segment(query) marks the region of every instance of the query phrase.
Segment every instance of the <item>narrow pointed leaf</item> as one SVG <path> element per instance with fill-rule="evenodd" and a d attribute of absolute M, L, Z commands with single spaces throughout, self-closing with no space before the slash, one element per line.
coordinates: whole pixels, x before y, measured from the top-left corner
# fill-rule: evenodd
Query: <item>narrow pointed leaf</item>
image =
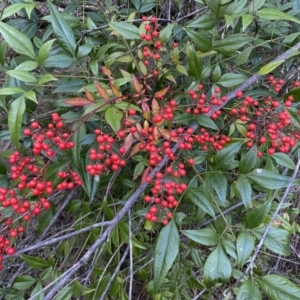
<path fill-rule="evenodd" d="M 75 98 L 64 100 L 64 102 L 73 106 L 82 106 L 90 104 L 91 104 L 95 103 L 85 98 L 77 97 Z"/>
<path fill-rule="evenodd" d="M 106 111 L 105 112 L 105 118 L 106 122 L 110 125 L 112 129 L 116 132 L 120 129 L 121 125 L 121 121 L 123 117 L 123 115 L 122 111 L 112 106 L 113 107 L 108 107 Z"/>
<path fill-rule="evenodd" d="M 134 75 L 133 73 L 132 75 L 132 84 L 136 92 L 139 93 L 141 92 L 141 86 L 139 82 L 135 76 Z"/>
<path fill-rule="evenodd" d="M 26 83 L 28 83 L 37 82 L 37 81 L 36 77 L 29 72 L 28 71 L 18 70 L 10 70 L 6 72 L 9 75 L 17 79 Z"/>
<path fill-rule="evenodd" d="M 201 76 L 202 68 L 202 64 L 199 58 L 198 58 L 196 53 L 193 47 L 192 46 L 192 50 L 189 56 L 189 73 L 190 75 L 195 77 L 196 79 L 200 80 Z"/>
<path fill-rule="evenodd" d="M 271 205 L 271 201 L 267 201 L 256 208 L 252 210 L 247 212 L 245 218 L 245 222 L 246 228 L 255 228 L 261 225 L 264 221 L 266 217 L 269 212 Z"/>
<path fill-rule="evenodd" d="M 95 81 L 94 82 L 94 83 L 100 96 L 105 100 L 108 100 L 109 98 L 109 96 L 107 92 L 100 84 Z"/>
<path fill-rule="evenodd" d="M 251 185 L 248 180 L 245 176 L 240 175 L 236 183 L 236 188 L 240 195 L 245 207 L 248 208 L 250 207 L 251 202 L 251 198 L 252 190 Z"/>
<path fill-rule="evenodd" d="M 207 128 L 210 128 L 215 130 L 219 130 L 218 126 L 215 123 L 212 119 L 204 115 L 200 115 L 195 118 L 197 119 L 195 119 L 198 124 Z M 187 116 L 190 117 L 190 115 Z"/>
<path fill-rule="evenodd" d="M 156 293 L 159 289 L 164 280 L 172 266 L 177 256 L 179 249 L 179 245 L 180 239 L 179 235 L 178 230 L 174 221 L 175 220 L 171 220 L 169 224 L 161 230 L 158 237 L 155 249 L 154 258 L 154 268 L 153 293 Z"/>
<path fill-rule="evenodd" d="M 57 38 L 57 42 L 61 45 L 62 48 L 74 57 L 75 57 L 76 51 L 76 42 L 74 34 L 72 29 L 68 23 L 62 16 L 56 8 L 50 1 L 49 5 L 51 13 L 51 22 L 54 34 Z"/>
<path fill-rule="evenodd" d="M 212 186 L 216 192 L 221 202 L 222 203 L 224 203 L 226 201 L 227 189 L 227 181 L 226 177 L 223 173 L 219 172 L 211 172 L 213 173 L 209 174 L 209 180 Z"/>
<path fill-rule="evenodd" d="M 187 191 L 188 198 L 197 206 L 207 213 L 213 217 L 215 216 L 214 208 L 212 202 L 203 191 L 202 189 L 196 188 L 189 188 Z"/>
<path fill-rule="evenodd" d="M 293 170 L 294 168 L 295 170 L 295 163 L 293 161 L 287 154 L 283 153 L 275 153 L 270 157 L 275 160 L 278 164 Z"/>
<path fill-rule="evenodd" d="M 33 46 L 29 38 L 24 34 L 6 23 L 0 22 L 0 32 L 7 43 L 16 53 L 27 56 L 35 60 L 36 60 L 36 57 L 34 51 Z"/>
<path fill-rule="evenodd" d="M 268 20 L 287 20 L 300 24 L 300 21 L 296 18 L 292 16 L 277 9 L 267 8 L 265 8 L 260 10 L 256 13 L 260 18 Z"/>
<path fill-rule="evenodd" d="M 129 23 L 119 22 L 110 22 L 108 25 L 114 30 L 122 37 L 125 39 L 132 39 L 132 40 L 136 39 L 140 39 L 139 29 L 135 26 Z"/>
<path fill-rule="evenodd" d="M 19 149 L 19 141 L 21 129 L 23 113 L 25 112 L 26 105 L 25 102 L 25 98 L 22 96 L 13 101 L 10 107 L 9 113 L 8 116 L 8 125 L 12 143 L 13 143 L 16 148 Z"/>
<path fill-rule="evenodd" d="M 246 173 L 251 171 L 254 167 L 256 163 L 257 157 L 257 149 L 256 147 L 252 147 L 241 159 L 239 163 L 239 171 L 242 173 Z"/>
<path fill-rule="evenodd" d="M 217 234 L 215 230 L 208 228 L 204 228 L 206 229 L 192 230 L 182 230 L 181 232 L 185 235 L 190 239 L 202 245 L 210 246 L 214 246 L 218 244 L 220 240 L 220 236 Z"/>
<path fill-rule="evenodd" d="M 254 248 L 254 240 L 250 233 L 246 231 L 244 231 L 238 236 L 236 245 L 237 249 L 237 255 L 238 259 L 237 260 L 238 264 L 238 268 L 242 268 L 246 261 L 250 256 Z"/>

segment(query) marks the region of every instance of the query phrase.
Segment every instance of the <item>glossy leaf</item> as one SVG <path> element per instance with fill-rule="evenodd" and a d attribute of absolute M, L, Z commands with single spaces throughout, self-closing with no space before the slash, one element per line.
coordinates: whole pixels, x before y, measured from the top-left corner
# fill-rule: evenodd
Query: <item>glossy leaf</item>
<path fill-rule="evenodd" d="M 238 290 L 237 295 L 237 300 L 261 300 L 262 298 L 261 293 L 256 282 L 252 279 L 249 279 L 242 284 Z"/>
<path fill-rule="evenodd" d="M 263 19 L 270 20 L 286 20 L 294 22 L 300 24 L 300 21 L 296 18 L 292 16 L 277 9 L 267 8 L 265 8 L 258 11 L 257 12 L 257 16 Z"/>
<path fill-rule="evenodd" d="M 38 63 L 35 61 L 26 61 L 18 65 L 15 69 L 16 70 L 31 71 L 37 68 L 38 67 Z"/>
<path fill-rule="evenodd" d="M 281 60 L 277 61 L 271 62 L 262 67 L 258 72 L 258 74 L 263 75 L 268 74 L 279 66 L 286 61 L 284 60 Z"/>
<path fill-rule="evenodd" d="M 215 216 L 214 208 L 212 202 L 207 196 L 202 189 L 196 188 L 188 188 L 187 193 L 189 199 L 197 206 L 205 212 L 207 213 L 213 217 Z"/>
<path fill-rule="evenodd" d="M 274 189 L 283 188 L 287 186 L 288 186 L 291 181 L 291 178 L 287 176 L 280 175 L 274 172 L 264 169 L 255 169 L 250 173 L 246 174 L 247 177 L 256 184 L 261 187 L 268 189 Z M 293 185 L 295 185 L 299 184 L 299 180 L 297 179 L 293 181 Z"/>
<path fill-rule="evenodd" d="M 248 59 L 253 49 L 252 47 L 248 47 L 240 53 L 237 58 L 236 62 L 237 66 L 241 65 L 247 62 Z"/>
<path fill-rule="evenodd" d="M 164 280 L 172 266 L 177 256 L 179 249 L 179 245 L 180 239 L 179 235 L 178 230 L 174 221 L 175 220 L 171 220 L 168 225 L 161 230 L 158 237 L 155 249 L 154 256 L 154 270 L 153 289 L 153 293 L 156 293 L 159 289 Z"/>
<path fill-rule="evenodd" d="M 31 267 L 35 269 L 40 269 L 45 268 L 51 266 L 46 260 L 41 258 L 27 255 L 21 255 L 22 260 L 28 264 Z"/>
<path fill-rule="evenodd" d="M 187 25 L 187 28 L 196 28 L 204 30 L 210 30 L 214 28 L 216 24 L 216 22 L 215 18 L 211 15 L 207 14 L 201 15 L 203 16 L 198 17 Z"/>
<path fill-rule="evenodd" d="M 94 81 L 94 83 L 98 92 L 100 96 L 101 97 L 105 100 L 108 100 L 109 98 L 109 96 L 105 88 L 102 87 L 98 82 Z"/>
<path fill-rule="evenodd" d="M 58 11 L 56 7 L 50 2 L 49 5 L 51 13 L 51 23 L 53 30 L 54 34 L 56 37 L 58 42 L 64 50 L 70 54 L 74 57 L 75 57 L 76 51 L 76 42 L 74 34 L 72 29 L 68 23 L 62 16 Z"/>
<path fill-rule="evenodd" d="M 132 40 L 136 39 L 140 39 L 139 31 L 137 27 L 129 23 L 119 22 L 111 22 L 107 24 L 123 38 Z"/>
<path fill-rule="evenodd" d="M 168 40 L 171 36 L 172 35 L 172 31 L 175 25 L 175 23 L 170 23 L 172 24 L 169 24 L 160 31 L 159 40 L 160 38 L 161 43 L 164 43 L 168 41 Z"/>
<path fill-rule="evenodd" d="M 214 158 L 214 162 L 215 170 L 227 171 L 235 167 L 233 163 L 234 163 L 234 159 L 237 153 L 242 145 L 242 142 L 236 142 L 231 144 L 230 144 L 220 151 L 217 152 Z"/>
<path fill-rule="evenodd" d="M 241 176 L 238 177 L 236 184 L 236 188 L 238 192 L 241 197 L 243 203 L 246 208 L 249 208 L 251 203 L 251 198 L 252 190 L 251 185 L 246 177 L 241 175 Z"/>
<path fill-rule="evenodd" d="M 37 60 L 39 63 L 43 63 L 47 58 L 51 49 L 52 45 L 55 40 L 56 39 L 52 39 L 43 44 L 40 48 L 38 52 Z"/>
<path fill-rule="evenodd" d="M 209 180 L 212 186 L 216 192 L 221 202 L 222 203 L 224 203 L 226 201 L 227 189 L 227 179 L 225 175 L 223 173 L 219 172 L 213 172 L 209 174 Z"/>
<path fill-rule="evenodd" d="M 59 54 L 57 55 L 51 56 L 47 58 L 42 62 L 42 66 L 46 68 L 67 68 L 73 65 L 74 63 L 74 59 L 71 57 L 67 55 L 63 54 Z"/>
<path fill-rule="evenodd" d="M 255 228 L 261 225 L 264 221 L 269 212 L 271 205 L 271 201 L 267 201 L 256 208 L 247 212 L 245 218 L 245 224 L 247 228 Z"/>
<path fill-rule="evenodd" d="M 13 101 L 11 104 L 8 116 L 8 124 L 11 140 L 14 145 L 18 150 L 19 148 L 19 141 L 21 129 L 22 122 L 22 118 L 25 111 L 26 106 L 25 103 L 25 98 L 22 96 Z"/>
<path fill-rule="evenodd" d="M 36 60 L 36 57 L 34 51 L 33 46 L 30 40 L 26 35 L 7 24 L 2 22 L 0 22 L 0 32 L 7 43 L 14 51 L 21 55 L 24 55 Z"/>
<path fill-rule="evenodd" d="M 264 246 L 271 251 L 280 255 L 287 256 L 291 255 L 290 254 L 290 233 L 284 229 L 273 227 L 272 226 L 264 242 Z M 254 229 L 253 228 L 252 232 L 258 240 L 261 240 L 261 238 L 266 229 L 266 227 L 262 227 Z"/>
<path fill-rule="evenodd" d="M 233 87 L 243 82 L 247 79 L 247 77 L 241 74 L 237 74 L 227 73 L 225 74 L 223 74 L 220 79 L 217 83 L 225 87 Z"/>
<path fill-rule="evenodd" d="M 229 280 L 231 275 L 232 267 L 231 269 L 231 264 L 221 245 L 222 244 L 219 244 L 214 251 L 211 252 L 206 261 L 204 267 L 204 283 L 205 283 L 207 287 L 211 287 L 215 282 L 223 283 L 227 283 Z"/>
<path fill-rule="evenodd" d="M 256 281 L 259 285 L 262 290 L 267 296 L 270 300 L 277 300 L 281 299 L 298 300 L 299 298 L 300 290 L 299 286 L 295 284 L 285 277 L 278 275 L 272 274 L 274 275 L 267 275 L 260 277 L 256 278 Z"/>
<path fill-rule="evenodd" d="M 113 107 L 108 107 L 106 111 L 105 112 L 105 119 L 107 122 L 116 133 L 120 128 L 121 126 L 121 121 L 123 117 L 123 115 L 122 111 L 117 108 L 112 106 Z"/>
<path fill-rule="evenodd" d="M 12 287 L 15 289 L 20 290 L 25 290 L 30 288 L 36 281 L 36 279 L 30 276 L 26 275 L 23 275 L 19 276 L 15 279 Z"/>
<path fill-rule="evenodd" d="M 9 75 L 17 79 L 26 83 L 32 83 L 37 82 L 37 81 L 36 77 L 29 72 L 28 71 L 16 70 L 10 70 L 6 72 Z"/>
<path fill-rule="evenodd" d="M 220 236 L 217 234 L 215 230 L 208 228 L 204 228 L 206 229 L 192 230 L 182 230 L 181 232 L 185 235 L 190 239 L 200 244 L 200 245 L 213 246 L 217 245 L 218 244 L 220 240 Z"/>
<path fill-rule="evenodd" d="M 242 268 L 246 261 L 250 256 L 254 248 L 254 240 L 250 233 L 246 231 L 244 231 L 238 236 L 236 245 L 237 249 L 237 258 L 238 268 Z"/>
<path fill-rule="evenodd" d="M 201 76 L 202 66 L 202 64 L 195 51 L 193 47 L 192 50 L 189 56 L 189 73 L 190 75 L 195 77 L 196 79 L 200 80 Z"/>
<path fill-rule="evenodd" d="M 187 34 L 195 45 L 197 49 L 198 49 L 203 53 L 208 52 L 212 50 L 212 40 L 207 36 L 198 32 L 196 32 L 191 29 L 186 29 Z"/>
<path fill-rule="evenodd" d="M 0 91 L 0 95 L 12 95 L 20 93 L 24 93 L 25 91 L 22 89 L 18 87 L 4 87 L 6 88 L 1 88 Z"/>
<path fill-rule="evenodd" d="M 294 168 L 295 170 L 295 163 L 293 161 L 287 154 L 283 153 L 275 153 L 271 156 L 278 164 L 293 170 Z"/>
<path fill-rule="evenodd" d="M 257 149 L 256 147 L 252 147 L 245 155 L 243 155 L 239 163 L 239 171 L 242 173 L 246 173 L 251 171 L 254 167 L 256 163 L 257 159 Z"/>
<path fill-rule="evenodd" d="M 204 127 L 209 128 L 216 130 L 219 130 L 218 126 L 215 123 L 212 119 L 204 115 L 198 115 L 195 119 L 198 124 Z"/>

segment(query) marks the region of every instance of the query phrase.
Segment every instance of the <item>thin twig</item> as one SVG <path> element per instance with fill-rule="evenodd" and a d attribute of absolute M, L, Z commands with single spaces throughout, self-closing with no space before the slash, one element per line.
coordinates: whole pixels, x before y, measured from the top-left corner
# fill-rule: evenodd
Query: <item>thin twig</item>
<path fill-rule="evenodd" d="M 132 295 L 133 279 L 133 255 L 132 238 L 132 231 L 131 216 L 131 212 L 129 209 L 128 213 L 128 217 L 129 235 L 129 248 L 130 266 L 130 273 L 129 290 L 129 299 L 132 299 Z"/>

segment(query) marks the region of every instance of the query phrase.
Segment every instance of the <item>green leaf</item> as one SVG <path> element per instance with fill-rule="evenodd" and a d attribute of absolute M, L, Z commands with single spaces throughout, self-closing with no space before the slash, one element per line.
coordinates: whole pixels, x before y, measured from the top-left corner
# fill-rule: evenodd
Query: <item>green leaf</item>
<path fill-rule="evenodd" d="M 198 188 L 188 188 L 187 193 L 188 197 L 194 204 L 213 217 L 215 216 L 214 208 L 212 202 L 207 196 L 202 189 Z"/>
<path fill-rule="evenodd" d="M 9 75 L 17 79 L 26 83 L 32 83 L 37 82 L 37 81 L 36 77 L 29 72 L 28 71 L 16 70 L 10 70 L 6 72 Z"/>
<path fill-rule="evenodd" d="M 237 247 L 237 257 L 238 268 L 241 269 L 245 263 L 246 261 L 250 256 L 254 248 L 254 240 L 250 233 L 246 231 L 244 231 L 238 236 L 237 241 L 236 247 Z"/>
<path fill-rule="evenodd" d="M 229 281 L 231 274 L 232 268 L 230 262 L 221 245 L 220 243 L 216 248 L 208 257 L 205 263 L 204 268 L 204 283 L 205 283 L 207 287 L 211 287 L 215 282 L 223 283 L 227 283 Z"/>
<path fill-rule="evenodd" d="M 177 227 L 173 219 L 172 219 L 167 226 L 162 229 L 159 234 L 155 248 L 154 257 L 154 269 L 153 290 L 154 295 L 159 289 L 164 280 L 173 264 L 177 256 L 179 249 L 179 245 L 180 239 Z"/>
<path fill-rule="evenodd" d="M 291 170 L 295 169 L 295 163 L 293 161 L 287 154 L 283 153 L 276 153 L 272 155 L 271 158 L 275 160 L 277 164 L 281 165 L 288 168 L 293 169 Z"/>
<path fill-rule="evenodd" d="M 198 124 L 204 127 L 209 128 L 216 130 L 220 130 L 219 129 L 215 123 L 212 119 L 204 115 L 198 115 L 195 119 Z"/>
<path fill-rule="evenodd" d="M 160 31 L 159 40 L 160 38 L 161 43 L 163 43 L 167 42 L 170 37 L 171 37 L 172 33 L 172 31 L 175 25 L 177 24 L 173 23 L 170 23 L 172 24 L 169 24 Z"/>
<path fill-rule="evenodd" d="M 81 156 L 81 148 L 80 142 L 86 135 L 87 131 L 86 130 L 86 125 L 79 121 L 80 122 L 77 122 L 72 125 L 72 129 L 74 133 L 72 136 L 72 141 L 75 143 L 76 147 L 73 147 L 71 151 L 72 151 L 72 158 L 73 158 L 75 163 L 78 165 L 80 164 Z"/>
<path fill-rule="evenodd" d="M 195 45 L 197 49 L 199 49 L 203 54 L 212 50 L 212 40 L 208 37 L 205 35 L 194 31 L 190 29 L 186 29 L 187 34 Z"/>
<path fill-rule="evenodd" d="M 212 186 L 216 192 L 219 198 L 221 203 L 223 203 L 226 201 L 227 189 L 227 179 L 225 175 L 223 173 L 219 172 L 213 172 L 209 174 L 208 178 Z"/>
<path fill-rule="evenodd" d="M 23 96 L 27 99 L 28 99 L 38 104 L 37 97 L 36 98 L 36 93 L 33 91 L 27 91 L 29 92 L 25 92 Z"/>
<path fill-rule="evenodd" d="M 76 51 L 76 42 L 74 34 L 72 29 L 69 25 L 67 21 L 63 18 L 54 5 L 50 2 L 49 1 L 49 5 L 51 14 L 51 22 L 54 34 L 56 37 L 58 42 L 64 50 L 70 54 L 74 57 L 75 57 Z"/>
<path fill-rule="evenodd" d="M 237 299 L 235 300 L 261 300 L 262 298 L 260 291 L 257 284 L 256 283 L 253 279 L 249 279 L 242 284 L 238 290 L 237 295 Z"/>
<path fill-rule="evenodd" d="M 55 81 L 59 80 L 50 74 L 44 74 L 40 76 L 39 75 L 38 84 L 40 85 L 51 81 Z"/>
<path fill-rule="evenodd" d="M 140 39 L 139 30 L 137 27 L 129 23 L 119 22 L 111 22 L 107 24 L 122 37 L 125 39 L 129 39 L 132 40 L 136 39 Z"/>
<path fill-rule="evenodd" d="M 256 13 L 258 9 L 259 9 L 264 5 L 265 1 L 266 0 L 252 0 L 250 5 L 249 6 L 249 13 L 252 14 L 253 12 Z"/>
<path fill-rule="evenodd" d="M 13 283 L 12 289 L 13 288 L 19 290 L 25 290 L 30 288 L 36 281 L 36 279 L 30 276 L 26 275 L 20 275 L 22 276 L 18 276 Z"/>
<path fill-rule="evenodd" d="M 241 74 L 237 74 L 228 73 L 224 74 L 223 74 L 219 81 L 217 83 L 225 87 L 232 87 L 237 85 L 243 82 L 247 79 L 247 77 Z"/>
<path fill-rule="evenodd" d="M 13 143 L 16 148 L 19 149 L 19 141 L 21 129 L 23 113 L 25 112 L 26 105 L 24 96 L 21 96 L 13 101 L 11 104 L 8 116 L 8 126 L 12 143 Z"/>
<path fill-rule="evenodd" d="M 210 246 L 214 246 L 218 244 L 220 239 L 220 237 L 216 232 L 215 230 L 208 228 L 204 228 L 206 229 L 192 230 L 182 230 L 181 232 L 185 235 L 190 239 L 202 245 Z"/>
<path fill-rule="evenodd" d="M 239 171 L 242 173 L 246 173 L 251 171 L 254 167 L 256 163 L 257 159 L 257 149 L 256 147 L 252 147 L 245 155 L 243 155 L 239 163 Z"/>
<path fill-rule="evenodd" d="M 192 123 L 193 117 L 191 114 L 183 113 L 181 113 L 176 116 L 175 115 L 174 122 L 177 124 L 187 125 L 190 124 L 191 121 Z"/>
<path fill-rule="evenodd" d="M 54 299 L 55 300 L 67 300 L 71 299 L 73 292 L 73 288 L 75 287 L 71 286 L 65 286 L 65 287 L 61 289 Z"/>
<path fill-rule="evenodd" d="M 220 151 L 218 151 L 214 157 L 214 162 L 213 162 L 215 169 L 216 170 L 227 171 L 235 167 L 234 163 L 234 159 L 239 150 L 243 143 L 239 141 L 235 142 L 228 145 Z"/>
<path fill-rule="evenodd" d="M 287 256 L 291 255 L 290 254 L 290 233 L 284 229 L 273 227 L 272 226 L 264 242 L 264 246 L 271 251 L 280 255 Z M 261 238 L 266 229 L 266 227 L 260 227 L 262 228 L 253 229 L 252 232 L 258 240 L 261 240 Z"/>
<path fill-rule="evenodd" d="M 300 21 L 294 17 L 288 14 L 276 9 L 269 8 L 265 8 L 260 10 L 256 13 L 260 18 L 268 20 L 286 20 L 294 22 L 300 24 Z"/>
<path fill-rule="evenodd" d="M 203 15 L 197 18 L 191 22 L 187 25 L 187 28 L 198 28 L 204 30 L 210 30 L 214 28 L 216 24 L 216 20 L 215 19 L 212 15 L 206 14 Z"/>
<path fill-rule="evenodd" d="M 189 56 L 189 73 L 190 75 L 195 77 L 196 79 L 200 80 L 201 76 L 202 66 L 202 64 L 199 58 L 198 58 L 196 53 L 193 47 L 192 46 L 191 52 Z"/>
<path fill-rule="evenodd" d="M 9 17 L 10 16 L 18 12 L 22 9 L 31 4 L 19 3 L 15 3 L 17 4 L 12 4 L 4 8 L 4 9 L 1 15 L 1 19 L 0 20 L 2 20 Z"/>
<path fill-rule="evenodd" d="M 243 64 L 247 62 L 250 55 L 253 49 L 252 47 L 248 47 L 240 53 L 237 58 L 236 65 L 238 66 Z"/>
<path fill-rule="evenodd" d="M 234 34 L 225 38 L 220 41 L 216 41 L 214 44 L 214 50 L 221 54 L 226 55 L 231 55 L 234 53 L 243 46 L 254 39 L 244 36 L 241 34 Z"/>
<path fill-rule="evenodd" d="M 256 208 L 247 212 L 245 218 L 245 222 L 246 228 L 255 228 L 259 226 L 263 223 L 267 216 L 269 212 L 271 205 L 271 201 L 266 201 L 266 202 L 262 204 Z"/>
<path fill-rule="evenodd" d="M 110 108 L 109 106 L 105 112 L 105 119 L 107 122 L 116 133 L 120 128 L 121 126 L 121 121 L 123 117 L 123 115 L 122 111 L 115 107 L 111 106 Z"/>
<path fill-rule="evenodd" d="M 139 176 L 141 175 L 145 168 L 145 165 L 143 161 L 142 161 L 137 164 L 136 165 L 134 169 L 133 180 L 134 180 Z"/>
<path fill-rule="evenodd" d="M 77 58 L 78 60 L 85 57 L 92 51 L 93 47 L 93 45 L 91 44 L 85 44 L 81 45 L 78 49 L 77 54 Z"/>
<path fill-rule="evenodd" d="M 22 89 L 18 87 L 8 87 L 4 88 L 1 88 L 0 91 L 0 95 L 12 95 L 20 93 L 24 93 L 25 91 Z"/>
<path fill-rule="evenodd" d="M 43 44 L 40 48 L 38 52 L 37 60 L 40 64 L 44 62 L 47 58 L 51 49 L 52 45 L 55 40 L 56 39 L 52 39 Z"/>
<path fill-rule="evenodd" d="M 256 278 L 256 281 L 259 285 L 262 290 L 267 296 L 270 300 L 288 300 L 297 300 L 299 299 L 300 291 L 300 287 L 292 282 L 288 279 L 285 277 L 278 275 L 267 275 L 260 277 Z"/>
<path fill-rule="evenodd" d="M 263 75 L 268 74 L 275 69 L 284 62 L 286 61 L 284 60 L 281 60 L 277 61 L 271 62 L 262 67 L 258 72 L 258 74 Z"/>
<path fill-rule="evenodd" d="M 59 54 L 57 55 L 51 56 L 47 58 L 42 62 L 42 66 L 46 68 L 67 68 L 73 65 L 75 61 L 73 58 L 67 55 L 63 54 Z"/>
<path fill-rule="evenodd" d="M 31 71 L 37 68 L 38 67 L 38 63 L 35 61 L 26 61 L 18 65 L 15 69 L 16 70 Z"/>
<path fill-rule="evenodd" d="M 41 258 L 27 255 L 21 255 L 22 260 L 28 264 L 31 267 L 35 269 L 40 269 L 45 268 L 51 266 L 46 260 Z"/>
<path fill-rule="evenodd" d="M 276 189 L 283 188 L 288 186 L 291 180 L 291 177 L 280 175 L 274 172 L 268 170 L 262 169 L 255 169 L 250 173 L 246 174 L 247 177 L 256 184 L 261 187 L 267 189 Z M 297 179 L 293 181 L 293 185 L 295 185 L 299 184 L 299 180 Z"/>
<path fill-rule="evenodd" d="M 32 291 L 30 297 L 30 299 L 35 300 L 43 300 L 45 295 L 43 290 L 43 287 L 40 281 L 38 281 L 36 285 Z"/>
<path fill-rule="evenodd" d="M 242 15 L 243 31 L 245 31 L 248 26 L 253 22 L 253 17 L 254 19 L 253 15 L 248 14 L 244 14 Z"/>
<path fill-rule="evenodd" d="M 250 184 L 247 178 L 246 177 L 241 175 L 242 176 L 239 176 L 237 180 L 236 185 L 237 190 L 241 197 L 243 203 L 246 208 L 250 208 L 249 207 L 251 203 L 251 199 L 252 189 Z"/>
<path fill-rule="evenodd" d="M 14 51 L 21 55 L 24 55 L 36 60 L 36 57 L 34 51 L 33 46 L 29 38 L 21 32 L 10 26 L 2 22 L 0 22 L 0 32 L 7 43 Z"/>

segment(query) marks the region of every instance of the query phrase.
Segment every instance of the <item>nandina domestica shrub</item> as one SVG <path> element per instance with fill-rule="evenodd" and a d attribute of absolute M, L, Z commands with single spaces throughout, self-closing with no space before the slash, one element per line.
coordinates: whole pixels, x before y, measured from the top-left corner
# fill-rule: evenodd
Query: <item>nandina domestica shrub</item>
<path fill-rule="evenodd" d="M 288 36 L 279 50 L 283 54 L 276 59 L 270 52 L 269 62 L 256 60 L 257 54 L 262 52 L 261 41 L 271 48 L 277 41 L 268 28 L 285 35 L 284 29 L 271 20 L 297 21 L 291 14 L 261 5 L 242 3 L 206 4 L 193 13 L 197 18 L 189 20 L 189 14 L 172 21 L 150 12 L 148 16 L 137 13 L 151 11 L 155 4 L 132 1 L 126 11 L 113 7 L 103 13 L 87 10 L 83 23 L 73 15 L 59 13 L 55 4 L 49 3 L 50 14 L 42 21 L 50 23 L 42 36 L 33 37 L 29 31 L 21 32 L 7 19 L 23 8 L 30 25 L 35 16 L 35 7 L 27 3 L 8 6 L 3 15 L 0 30 L 4 38 L 0 45 L 3 53 L 8 46 L 17 58 L 10 64 L 2 54 L 0 61 L 7 80 L 0 92 L 3 109 L 9 111 L 2 138 L 7 132 L 16 149 L 2 152 L 8 163 L 1 165 L 1 186 L 0 191 L 1 213 L 0 260 L 3 275 L 10 270 L 11 262 L 20 257 L 24 262 L 1 292 L 24 298 L 41 296 L 45 299 L 83 297 L 87 299 L 130 299 L 150 297 L 154 299 L 186 299 L 215 298 L 221 292 L 228 297 L 261 299 L 263 293 L 271 299 L 287 298 L 294 299 L 300 289 L 278 269 L 269 272 L 270 257 L 291 256 L 290 237 L 299 235 L 299 227 L 293 217 L 299 213 L 290 196 L 291 187 L 300 182 L 295 178 L 299 167 L 297 149 L 300 133 L 298 107 L 299 81 L 282 78 L 279 67 L 284 64 L 287 69 L 293 70 L 291 55 L 300 45 L 290 45 L 297 36 Z M 47 87 L 56 101 L 53 111 L 35 115 L 36 103 L 47 96 Z M 31 234 L 37 227 L 39 238 L 28 242 Z M 145 287 L 140 291 L 132 287 L 134 280 Z M 224 21 L 228 30 L 220 28 Z M 261 26 L 263 33 L 257 32 L 257 26 Z"/>

